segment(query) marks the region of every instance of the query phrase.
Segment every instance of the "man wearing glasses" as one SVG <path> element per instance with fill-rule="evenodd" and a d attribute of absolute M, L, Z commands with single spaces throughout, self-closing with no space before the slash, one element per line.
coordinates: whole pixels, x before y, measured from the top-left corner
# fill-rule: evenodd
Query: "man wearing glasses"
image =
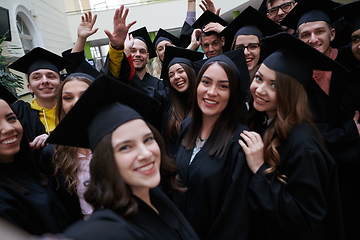
<path fill-rule="evenodd" d="M 266 4 L 267 8 L 267 17 L 275 22 L 281 26 L 281 22 L 285 17 L 297 4 L 298 3 L 294 1 L 284 0 L 267 0 Z M 294 30 L 290 29 L 289 30 L 286 26 L 282 26 L 284 30 L 285 30 L 292 34 Z"/>

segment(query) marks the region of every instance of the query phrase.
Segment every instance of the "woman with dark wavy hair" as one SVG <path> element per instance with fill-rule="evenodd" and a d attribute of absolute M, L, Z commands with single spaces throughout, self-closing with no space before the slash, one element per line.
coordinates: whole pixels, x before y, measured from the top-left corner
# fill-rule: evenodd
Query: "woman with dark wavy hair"
<path fill-rule="evenodd" d="M 99 79 L 95 80 L 79 100 L 63 119 L 47 141 L 58 144 L 91 149 L 93 155 L 90 165 L 90 179 L 87 190 L 84 195 L 86 201 L 94 207 L 94 212 L 88 220 L 80 222 L 66 230 L 63 234 L 72 239 L 173 239 L 198 239 L 195 233 L 180 212 L 164 192 L 183 192 L 184 190 L 176 180 L 176 166 L 172 159 L 168 158 L 160 135 L 157 130 L 147 124 L 142 116 L 147 116 L 146 112 L 152 113 L 157 101 L 119 81 L 103 76 Z M 136 108 L 142 115 L 141 115 L 130 107 Z M 129 106 L 118 103 L 120 102 L 127 103 Z M 84 115 L 88 116 L 82 119 Z"/>
<path fill-rule="evenodd" d="M 342 219 L 336 164 L 324 145 L 321 136 L 313 122 L 305 87 L 311 79 L 313 69 L 330 70 L 337 67 L 337 63 L 311 47 L 288 34 L 282 33 L 267 39 L 268 43 L 273 45 L 279 49 L 264 60 L 251 83 L 250 90 L 252 97 L 250 101 L 249 127 L 257 132 L 245 131 L 240 134 L 239 144 L 244 149 L 248 166 L 254 174 L 249 186 L 249 200 L 250 206 L 254 211 L 256 222 L 254 234 L 251 239 L 307 239 L 327 239 L 336 240 L 344 238 L 343 234 Z"/>

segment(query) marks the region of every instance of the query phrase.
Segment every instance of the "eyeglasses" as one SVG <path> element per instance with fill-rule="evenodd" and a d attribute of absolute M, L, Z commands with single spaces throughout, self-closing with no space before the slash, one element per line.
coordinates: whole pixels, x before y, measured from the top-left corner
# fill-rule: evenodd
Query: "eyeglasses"
<path fill-rule="evenodd" d="M 280 8 L 283 12 L 288 13 L 294 6 L 295 2 L 293 1 L 289 2 L 286 2 L 278 6 L 268 9 L 267 13 L 268 12 L 271 15 L 276 15 L 278 13 L 279 9 Z"/>
<path fill-rule="evenodd" d="M 246 46 L 242 44 L 238 44 L 234 46 L 234 48 L 235 50 L 241 48 L 244 50 L 246 49 L 250 52 L 254 52 L 258 50 L 260 47 L 260 43 L 251 43 Z"/>

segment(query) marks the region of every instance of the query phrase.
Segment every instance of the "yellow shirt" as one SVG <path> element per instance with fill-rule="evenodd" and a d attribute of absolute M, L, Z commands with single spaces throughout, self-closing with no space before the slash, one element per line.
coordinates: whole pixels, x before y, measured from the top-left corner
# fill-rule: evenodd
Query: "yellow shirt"
<path fill-rule="evenodd" d="M 109 52 L 109 69 L 112 75 L 117 78 L 119 76 L 121 68 L 121 63 L 123 59 L 123 54 L 124 50 L 117 50 L 112 47 L 110 43 Z"/>
<path fill-rule="evenodd" d="M 39 106 L 35 98 L 30 104 L 31 108 L 39 111 L 39 116 L 40 120 L 44 126 L 46 131 L 46 133 L 50 134 L 50 132 L 51 132 L 55 129 L 56 125 L 55 121 L 56 105 L 51 109 L 49 109 Z"/>

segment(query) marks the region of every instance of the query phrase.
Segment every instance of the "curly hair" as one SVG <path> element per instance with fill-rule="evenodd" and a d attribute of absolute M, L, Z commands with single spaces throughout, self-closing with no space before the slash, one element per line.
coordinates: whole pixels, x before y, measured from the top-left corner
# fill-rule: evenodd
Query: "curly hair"
<path fill-rule="evenodd" d="M 75 193 L 77 189 L 78 183 L 79 185 L 79 180 L 77 176 L 77 170 L 79 166 L 78 155 L 77 147 L 73 147 L 60 145 L 55 147 L 55 153 L 53 157 L 54 175 L 58 182 L 58 177 L 57 177 L 60 172 L 64 175 L 65 181 L 66 186 L 67 184 L 67 191 L 71 193 Z M 70 76 L 62 83 L 58 90 L 56 94 L 57 102 L 56 115 L 58 123 L 64 118 L 66 114 L 63 109 L 62 100 L 61 94 L 62 96 L 63 89 L 66 83 L 72 81 L 82 81 L 86 83 L 90 86 L 92 81 L 85 77 L 79 76 Z"/>
<path fill-rule="evenodd" d="M 112 134 L 110 133 L 102 138 L 96 146 L 93 152 L 93 157 L 90 166 L 90 170 L 91 178 L 87 190 L 84 195 L 87 202 L 92 205 L 95 211 L 101 208 L 108 208 L 127 218 L 131 218 L 137 214 L 138 208 L 137 203 L 132 193 L 130 186 L 126 184 L 118 169 L 115 159 L 111 140 Z M 161 154 L 161 159 L 160 170 L 161 180 L 160 184 L 166 192 L 184 192 L 185 188 L 182 188 L 176 179 L 177 171 L 177 167 L 172 159 L 166 155 L 165 144 L 159 132 L 155 128 L 148 124 L 147 125 L 153 133 L 155 139 L 159 146 Z"/>
<path fill-rule="evenodd" d="M 295 79 L 285 74 L 276 71 L 276 90 L 277 112 L 263 136 L 264 148 L 264 157 L 265 161 L 270 167 L 264 171 L 264 175 L 277 171 L 277 167 L 280 163 L 281 157 L 277 149 L 286 138 L 292 129 L 298 124 L 302 122 L 313 124 L 312 115 L 308 105 L 308 100 L 306 92 L 303 86 Z M 249 125 L 250 129 L 258 129 L 264 120 L 265 113 L 261 113 L 255 110 L 252 106 L 253 99 L 251 98 L 249 119 L 246 121 L 251 122 Z M 285 185 L 287 176 L 281 174 L 277 172 L 277 179 Z M 260 119 L 260 121 L 252 121 L 252 120 Z M 261 119 L 260 116 L 264 116 Z"/>

